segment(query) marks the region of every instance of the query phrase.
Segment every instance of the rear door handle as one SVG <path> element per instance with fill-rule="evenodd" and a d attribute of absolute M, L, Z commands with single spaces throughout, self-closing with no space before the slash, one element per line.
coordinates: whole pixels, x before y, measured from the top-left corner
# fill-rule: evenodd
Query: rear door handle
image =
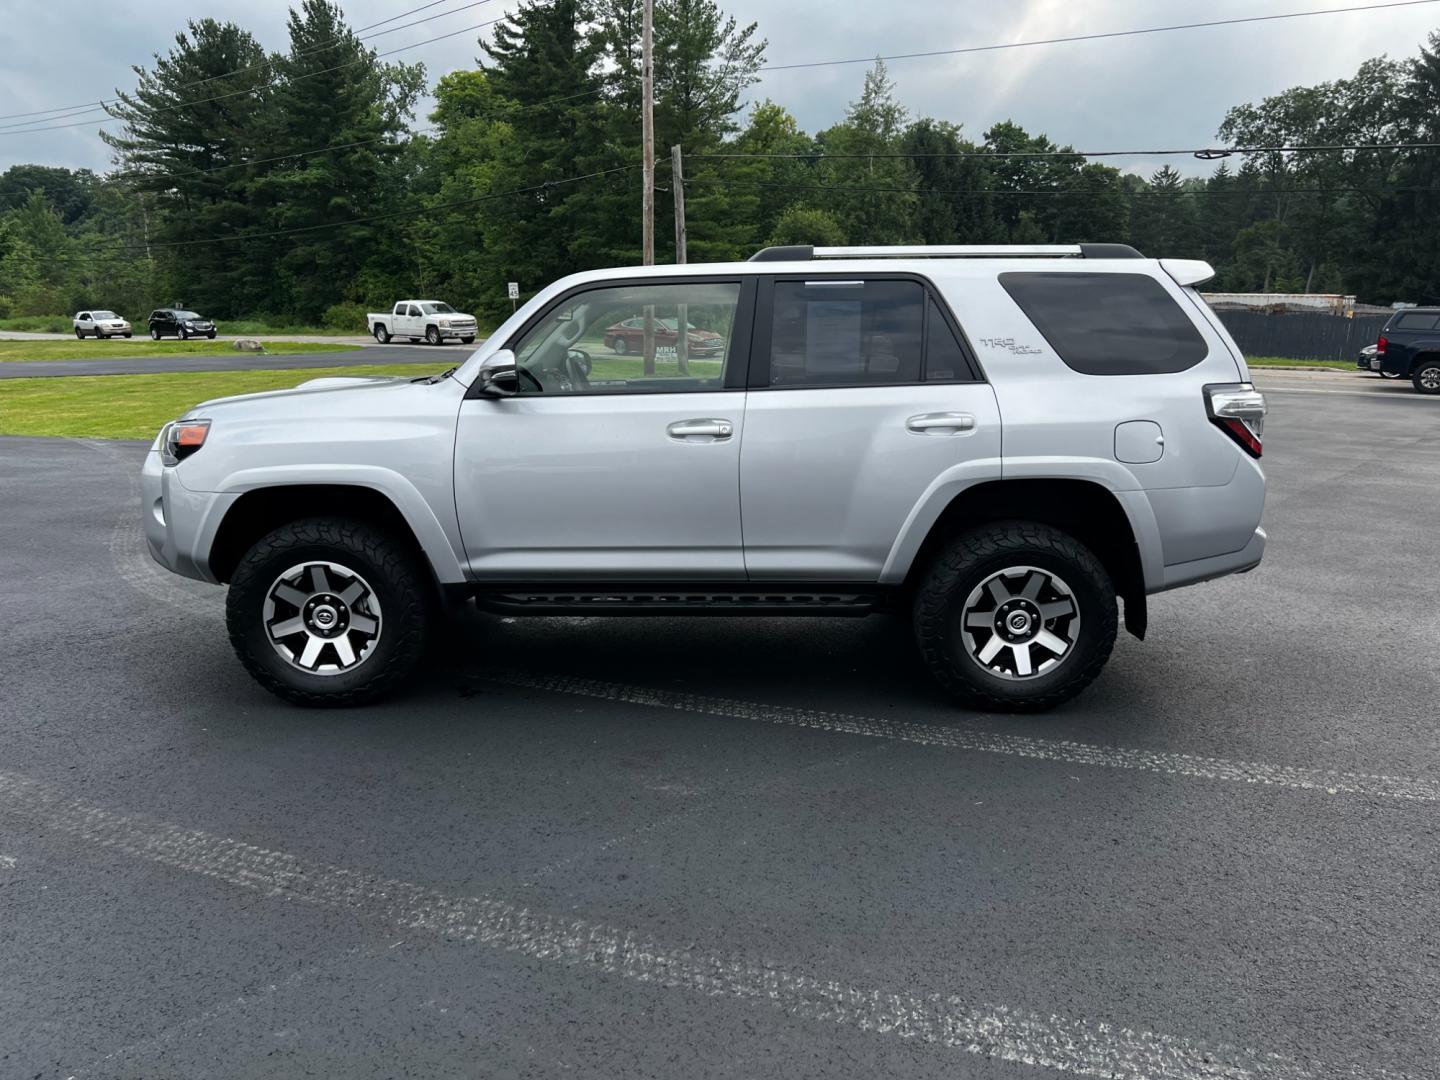
<path fill-rule="evenodd" d="M 970 414 L 945 412 L 916 415 L 909 418 L 906 422 L 907 431 L 923 435 L 956 435 L 972 431 L 975 427 L 975 417 Z"/>
<path fill-rule="evenodd" d="M 732 437 L 734 429 L 733 421 L 721 418 L 697 418 L 673 422 L 667 426 L 667 433 L 672 439 L 683 440 L 708 441 L 726 440 Z"/>

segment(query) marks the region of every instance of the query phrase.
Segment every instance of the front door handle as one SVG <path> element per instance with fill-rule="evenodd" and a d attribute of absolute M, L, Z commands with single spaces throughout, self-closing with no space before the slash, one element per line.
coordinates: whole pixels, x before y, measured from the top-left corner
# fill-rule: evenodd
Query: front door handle
<path fill-rule="evenodd" d="M 956 435 L 972 431 L 975 427 L 975 417 L 970 414 L 945 412 L 916 415 L 909 418 L 906 423 L 907 430 L 913 433 L 924 435 Z"/>
<path fill-rule="evenodd" d="M 667 426 L 667 433 L 672 439 L 683 440 L 710 441 L 726 440 L 732 437 L 735 427 L 731 420 L 720 418 L 697 418 L 673 422 Z"/>

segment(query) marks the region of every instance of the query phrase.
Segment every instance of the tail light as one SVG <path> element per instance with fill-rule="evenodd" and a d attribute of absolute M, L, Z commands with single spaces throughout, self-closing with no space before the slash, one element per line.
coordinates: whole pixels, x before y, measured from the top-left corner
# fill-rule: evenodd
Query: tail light
<path fill-rule="evenodd" d="M 1383 356 L 1386 354 L 1388 346 L 1388 339 L 1382 335 L 1378 338 L 1376 346 L 1377 352 L 1378 355 Z"/>
<path fill-rule="evenodd" d="M 178 421 L 169 425 L 162 434 L 162 460 L 168 465 L 174 465 L 201 449 L 206 441 L 210 427 L 210 420 L 196 420 L 194 421 Z"/>
<path fill-rule="evenodd" d="M 1267 409 L 1264 396 L 1248 383 L 1238 384 L 1208 385 L 1204 389 L 1207 413 L 1211 421 L 1219 427 L 1253 457 L 1258 458 L 1262 455 L 1263 424 Z"/>

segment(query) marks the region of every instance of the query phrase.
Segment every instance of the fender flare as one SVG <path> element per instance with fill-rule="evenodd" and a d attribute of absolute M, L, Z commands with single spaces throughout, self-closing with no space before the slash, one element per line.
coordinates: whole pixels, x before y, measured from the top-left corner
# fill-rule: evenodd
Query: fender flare
<path fill-rule="evenodd" d="M 458 520 L 452 520 L 448 529 L 422 494 L 406 477 L 391 469 L 375 465 L 310 463 L 296 466 L 274 466 L 240 470 L 226 476 L 217 487 L 219 492 L 238 497 L 250 491 L 286 486 L 307 485 L 367 488 L 385 496 L 395 507 L 409 527 L 429 562 L 437 581 L 443 584 L 460 584 L 468 581 L 460 555 Z"/>
<path fill-rule="evenodd" d="M 1006 458 L 1002 469 L 998 458 L 963 462 L 938 475 L 920 497 L 906 519 L 880 573 L 881 584 L 902 584 L 931 530 L 951 503 L 968 489 L 987 482 L 1032 479 L 1077 480 L 1093 483 L 1115 498 L 1127 518 L 1138 549 L 1146 593 L 1164 588 L 1164 565 L 1158 524 L 1143 487 L 1129 469 L 1117 461 L 1097 458 L 1051 457 L 1023 459 Z"/>

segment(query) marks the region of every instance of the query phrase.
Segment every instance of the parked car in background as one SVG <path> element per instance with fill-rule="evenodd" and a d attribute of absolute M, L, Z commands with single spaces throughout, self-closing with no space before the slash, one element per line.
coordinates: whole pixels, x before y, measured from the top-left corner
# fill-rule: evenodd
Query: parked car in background
<path fill-rule="evenodd" d="M 1393 315 L 1382 330 L 1377 343 L 1377 353 L 1381 359 L 1380 373 L 1390 376 L 1410 378 L 1417 392 L 1429 395 L 1440 394 L 1440 307 L 1406 309 Z"/>
<path fill-rule="evenodd" d="M 184 340 L 194 337 L 203 336 L 213 340 L 217 336 L 218 328 L 214 322 L 192 311 L 175 308 L 155 309 L 149 319 L 149 330 L 151 338 L 158 341 L 165 336 L 174 336 Z"/>
<path fill-rule="evenodd" d="M 457 339 L 464 344 L 472 344 L 477 336 L 478 322 L 472 314 L 458 312 L 446 303 L 433 300 L 403 300 L 396 303 L 389 313 L 367 313 L 367 330 L 382 344 L 387 343 L 393 338 L 402 337 L 412 341 L 424 340 L 433 345 L 441 345 L 448 339 Z"/>
<path fill-rule="evenodd" d="M 228 584 L 228 635 L 245 667 L 269 690 L 303 705 L 351 705 L 376 698 L 416 668 L 444 597 L 512 615 L 605 614 L 854 616 L 887 609 L 908 614 L 923 662 L 962 703 L 987 711 L 1048 709 L 1078 694 L 1106 664 L 1120 624 L 1144 637 L 1148 595 L 1254 568 L 1264 554 L 1262 444 L 1265 405 L 1232 338 L 1194 289 L 1214 273 L 1201 261 L 1145 259 L 1131 247 L 1104 244 L 1039 247 L 776 248 L 740 264 L 652 266 L 583 272 L 543 288 L 460 366 L 430 378 L 323 378 L 288 390 L 208 401 L 162 428 L 142 468 L 143 526 L 152 556 L 179 575 Z M 588 375 L 577 347 L 649 308 L 656 318 L 723 328 L 724 356 L 689 372 L 596 362 Z"/>
<path fill-rule="evenodd" d="M 642 314 L 619 322 L 605 328 L 603 340 L 605 346 L 620 355 L 639 355 L 644 349 L 644 318 Z M 687 344 L 689 358 L 713 358 L 723 354 L 726 340 L 714 331 L 703 330 L 688 323 Z M 678 323 L 676 319 L 652 318 L 652 331 L 656 348 L 674 349 L 679 343 Z"/>
<path fill-rule="evenodd" d="M 1358 353 L 1356 365 L 1359 369 L 1378 374 L 1386 379 L 1393 379 L 1401 377 L 1398 372 L 1388 372 L 1383 370 L 1381 364 L 1381 358 L 1378 351 L 1378 345 L 1368 345 Z"/>
<path fill-rule="evenodd" d="M 71 322 L 78 340 L 90 336 L 102 339 L 113 336 L 132 337 L 133 332 L 131 323 L 109 310 L 97 309 L 77 312 Z"/>

